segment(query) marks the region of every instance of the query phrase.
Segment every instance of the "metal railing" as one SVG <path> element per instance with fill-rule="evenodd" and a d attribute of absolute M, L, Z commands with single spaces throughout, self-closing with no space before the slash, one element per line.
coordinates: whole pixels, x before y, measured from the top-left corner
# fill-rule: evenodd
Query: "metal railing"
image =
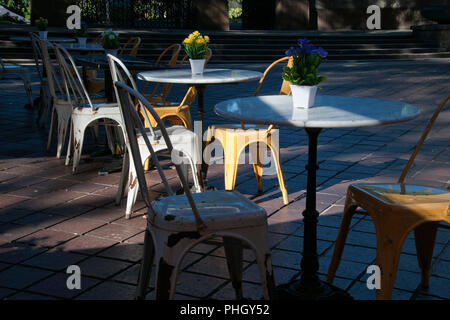
<path fill-rule="evenodd" d="M 190 28 L 192 23 L 192 11 L 191 0 L 162 0 L 158 1 L 152 0 L 78 0 L 77 4 L 82 10 L 82 19 L 90 25 L 105 25 L 129 27 L 175 28 L 181 29 L 184 28 Z"/>

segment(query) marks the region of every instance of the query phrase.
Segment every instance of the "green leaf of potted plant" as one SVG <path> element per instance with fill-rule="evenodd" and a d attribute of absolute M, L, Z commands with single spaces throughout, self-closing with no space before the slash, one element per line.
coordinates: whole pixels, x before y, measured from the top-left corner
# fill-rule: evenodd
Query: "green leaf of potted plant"
<path fill-rule="evenodd" d="M 44 40 L 48 39 L 47 38 L 48 33 L 47 28 L 48 24 L 48 20 L 42 17 L 39 17 L 41 18 L 35 20 L 35 24 L 37 28 L 39 31 L 39 37 Z"/>
<path fill-rule="evenodd" d="M 194 75 L 203 73 L 206 60 L 206 57 L 209 46 L 209 42 L 210 40 L 208 36 L 203 36 L 197 31 L 195 31 L 188 36 L 188 37 L 184 39 L 183 43 L 186 53 L 190 57 L 189 62 L 190 60 L 192 74 Z"/>
<path fill-rule="evenodd" d="M 75 30 L 75 36 L 78 40 L 78 45 L 79 43 L 80 47 L 86 47 L 86 44 L 88 36 L 88 31 L 87 24 L 83 21 L 82 20 L 80 28 Z"/>
<path fill-rule="evenodd" d="M 328 78 L 327 76 L 321 76 L 317 75 L 318 69 L 323 60 L 327 57 L 328 53 L 322 48 L 317 48 L 311 44 L 307 39 L 299 39 L 296 47 L 292 47 L 285 52 L 287 56 L 293 57 L 293 62 L 291 67 L 283 67 L 283 79 L 290 82 L 293 99 L 294 108 L 308 108 L 314 106 L 315 97 L 317 90 L 317 85 Z"/>
<path fill-rule="evenodd" d="M 110 29 L 102 33 L 103 40 L 102 45 L 105 50 L 105 53 L 117 56 L 118 50 L 120 48 L 119 35 L 117 32 L 113 32 L 112 29 Z"/>

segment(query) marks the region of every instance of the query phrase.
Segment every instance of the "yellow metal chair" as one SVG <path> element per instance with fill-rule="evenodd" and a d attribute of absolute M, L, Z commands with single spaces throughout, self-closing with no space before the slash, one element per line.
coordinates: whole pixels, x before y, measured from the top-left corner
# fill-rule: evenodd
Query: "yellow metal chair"
<path fill-rule="evenodd" d="M 341 224 L 327 278 L 328 283 L 332 283 L 341 258 L 352 217 L 355 213 L 370 215 L 374 223 L 377 237 L 377 249 L 376 262 L 381 270 L 380 289 L 377 290 L 377 299 L 387 299 L 391 298 L 403 243 L 410 232 L 414 229 L 418 262 L 422 273 L 421 283 L 423 287 L 429 287 L 429 279 L 430 269 L 437 229 L 439 227 L 450 228 L 439 223 L 441 222 L 450 223 L 450 193 L 447 189 L 435 188 L 425 186 L 404 184 L 404 180 L 415 158 L 439 114 L 449 100 L 450 94 L 440 105 L 434 113 L 401 175 L 397 183 L 391 184 L 355 184 L 349 186 Z M 358 207 L 366 211 L 355 211 Z"/>
<path fill-rule="evenodd" d="M 88 70 L 87 77 L 87 87 L 88 93 L 93 94 L 101 92 L 105 87 L 105 82 L 104 78 L 98 78 L 97 75 L 96 70 Z M 121 48 L 118 53 L 120 55 L 127 54 L 133 57 L 136 57 L 141 41 L 141 37 L 133 37 L 128 40 Z M 101 44 L 102 39 L 100 36 L 100 40 L 96 39 L 95 42 L 100 41 Z"/>
<path fill-rule="evenodd" d="M 224 177 L 226 190 L 233 190 L 235 186 L 238 165 L 240 154 L 249 146 L 253 162 L 256 161 L 253 165 L 258 187 L 258 191 L 262 193 L 262 180 L 264 160 L 261 156 L 265 153 L 260 151 L 260 145 L 266 145 L 271 151 L 276 169 L 284 204 L 289 203 L 287 190 L 285 184 L 282 171 L 279 147 L 273 143 L 272 138 L 273 134 L 272 130 L 274 126 L 245 125 L 243 123 L 239 124 L 211 125 L 208 129 L 208 135 L 206 145 L 210 144 L 216 139 L 222 144 L 224 152 Z M 265 71 L 262 76 L 254 93 L 256 97 L 266 76 L 273 67 L 279 63 L 287 61 L 288 65 L 292 64 L 292 59 L 288 57 L 284 57 L 272 63 Z M 279 95 L 287 95 L 291 94 L 289 82 L 283 80 Z M 258 146 L 255 148 L 251 147 L 254 143 Z"/>
<path fill-rule="evenodd" d="M 141 92 L 146 98 L 150 103 L 155 104 L 159 103 L 164 104 L 169 93 L 172 87 L 172 84 L 164 84 L 161 86 L 160 83 L 156 83 L 154 89 L 150 94 L 144 94 L 147 88 L 149 83 L 147 81 L 142 88 Z M 181 44 L 173 44 L 168 47 L 164 49 L 155 62 L 156 65 L 165 65 L 171 68 L 176 66 L 178 58 L 181 48 Z M 162 87 L 159 91 L 160 86 Z"/>
<path fill-rule="evenodd" d="M 154 96 L 149 100 L 161 119 L 169 121 L 171 125 L 182 125 L 191 130 L 193 130 L 193 127 L 190 112 L 190 108 L 186 104 L 174 102 L 165 101 L 173 84 L 164 84 L 162 92 L 162 95 L 158 96 L 159 99 L 154 99 Z M 212 55 L 211 49 L 209 49 L 206 58 L 205 65 L 208 63 Z M 149 117 L 152 123 L 152 126 L 156 126 L 156 122 L 153 117 Z M 179 65 L 181 67 L 188 56 L 185 56 L 181 61 Z"/>
<path fill-rule="evenodd" d="M 192 85 L 188 90 L 182 101 L 178 105 L 174 106 L 161 106 L 153 104 L 152 105 L 159 116 L 163 121 L 165 120 L 169 121 L 171 125 L 182 125 L 188 129 L 193 130 L 191 117 L 190 112 L 190 106 L 195 100 L 197 93 L 196 89 Z M 151 123 L 150 124 L 153 127 L 157 126 L 156 120 L 148 113 L 148 117 Z M 146 120 L 145 122 L 146 128 L 149 125 Z"/>
<path fill-rule="evenodd" d="M 130 38 L 122 47 L 119 52 L 119 55 L 128 54 L 129 56 L 136 57 L 141 43 L 141 38 L 139 37 L 132 37 L 134 38 Z M 131 49 L 128 48 L 130 47 Z M 129 49 L 129 53 L 128 51 Z"/>

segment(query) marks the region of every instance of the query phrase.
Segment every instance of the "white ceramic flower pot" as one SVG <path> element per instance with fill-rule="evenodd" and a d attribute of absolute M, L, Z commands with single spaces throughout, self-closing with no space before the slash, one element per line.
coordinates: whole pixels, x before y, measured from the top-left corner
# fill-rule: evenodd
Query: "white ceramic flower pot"
<path fill-rule="evenodd" d="M 86 47 L 87 39 L 86 37 L 79 37 L 81 38 L 76 38 L 78 39 L 78 43 L 80 47 Z"/>
<path fill-rule="evenodd" d="M 195 75 L 203 74 L 205 62 L 205 59 L 189 59 L 191 67 L 192 74 Z"/>
<path fill-rule="evenodd" d="M 317 92 L 317 86 L 308 86 L 290 85 L 291 90 L 292 92 L 293 104 L 294 108 L 305 108 L 303 109 L 309 108 L 313 106 L 315 101 L 315 97 Z"/>
<path fill-rule="evenodd" d="M 48 31 L 39 31 L 39 38 L 43 40 L 47 40 Z"/>
<path fill-rule="evenodd" d="M 105 49 L 105 54 L 107 54 L 105 55 L 110 54 L 114 56 L 117 56 L 118 52 L 118 49 Z"/>

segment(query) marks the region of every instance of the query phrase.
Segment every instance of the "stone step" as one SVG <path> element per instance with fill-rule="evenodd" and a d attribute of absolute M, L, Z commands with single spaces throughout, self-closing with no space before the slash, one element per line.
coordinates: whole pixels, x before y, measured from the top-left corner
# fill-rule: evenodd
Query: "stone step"
<path fill-rule="evenodd" d="M 401 32 L 376 32 L 372 33 L 356 32 L 310 32 L 306 31 L 294 32 L 264 31 L 231 31 L 229 32 L 206 32 L 213 39 L 210 46 L 213 51 L 212 63 L 232 62 L 270 61 L 283 56 L 285 51 L 291 46 L 295 44 L 298 38 L 306 37 L 317 46 L 321 46 L 328 51 L 330 60 L 356 59 L 360 60 L 367 59 L 419 59 L 430 57 L 434 58 L 447 57 L 447 53 L 441 53 L 435 45 L 413 39 L 411 31 Z M 130 30 L 119 30 L 120 33 L 125 34 L 129 37 L 138 35 L 143 39 L 138 56 L 151 61 L 156 59 L 164 48 L 173 43 L 180 43 L 190 31 L 184 30 L 164 30 L 154 31 L 134 29 Z M 32 59 L 29 41 L 14 42 L 9 39 L 10 36 L 27 35 L 25 30 L 18 28 L 11 28 L 7 30 L 0 30 L 0 55 L 6 59 Z M 71 36 L 72 34 L 60 29 L 51 31 L 51 36 Z M 92 30 L 92 38 L 97 36 L 96 30 Z"/>

